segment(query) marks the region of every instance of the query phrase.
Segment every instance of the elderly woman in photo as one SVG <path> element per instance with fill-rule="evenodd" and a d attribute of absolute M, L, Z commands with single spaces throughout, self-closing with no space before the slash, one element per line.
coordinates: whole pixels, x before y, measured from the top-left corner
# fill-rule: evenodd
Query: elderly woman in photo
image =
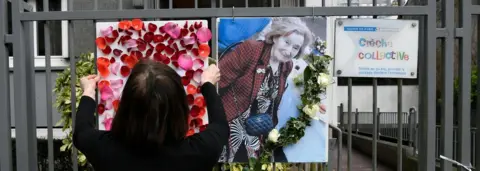
<path fill-rule="evenodd" d="M 306 48 L 312 44 L 313 35 L 305 23 L 298 18 L 279 18 L 272 20 L 271 27 L 265 34 L 265 40 L 256 40 L 250 39 L 243 42 L 228 50 L 220 57 L 219 66 L 222 73 L 222 77 L 219 83 L 219 90 L 230 127 L 230 137 L 229 144 L 225 149 L 222 155 L 221 161 L 236 162 L 247 162 L 250 157 L 256 157 L 261 147 L 261 140 L 274 128 L 278 121 L 277 112 L 283 94 L 286 88 L 286 80 L 291 71 L 293 66 L 292 59 L 302 57 Z M 286 161 L 286 157 L 283 153 L 282 148 L 274 152 L 275 161 Z"/>

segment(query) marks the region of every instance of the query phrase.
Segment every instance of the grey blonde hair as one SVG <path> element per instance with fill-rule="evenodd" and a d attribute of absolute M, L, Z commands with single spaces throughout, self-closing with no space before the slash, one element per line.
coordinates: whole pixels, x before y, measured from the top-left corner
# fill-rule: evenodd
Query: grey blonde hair
<path fill-rule="evenodd" d="M 265 38 L 265 42 L 269 44 L 274 44 L 273 39 L 277 37 L 282 36 L 293 31 L 294 32 L 303 36 L 304 37 L 304 41 L 298 53 L 294 58 L 298 58 L 299 56 L 304 55 L 307 50 L 308 47 L 312 44 L 314 35 L 307 26 L 300 18 L 294 17 L 279 17 L 277 18 L 272 18 L 271 28 L 267 34 L 266 32 Z"/>

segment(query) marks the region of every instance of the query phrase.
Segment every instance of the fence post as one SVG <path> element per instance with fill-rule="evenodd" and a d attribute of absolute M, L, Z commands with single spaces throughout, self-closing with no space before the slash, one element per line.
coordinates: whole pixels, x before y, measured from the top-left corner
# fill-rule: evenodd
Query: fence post
<path fill-rule="evenodd" d="M 341 103 L 340 106 L 337 107 L 339 108 L 338 111 L 340 115 L 340 120 L 341 124 L 340 124 L 342 131 L 345 129 L 344 124 L 344 116 L 343 107 L 343 103 Z"/>
<path fill-rule="evenodd" d="M 356 108 L 355 117 L 355 127 L 356 133 L 357 135 L 359 131 L 358 126 L 358 118 L 359 120 L 358 116 L 359 116 L 358 108 Z"/>
<path fill-rule="evenodd" d="M 7 4 L 6 0 L 0 0 L 0 83 L 0 109 L 3 109 L 0 113 L 0 170 L 8 171 L 12 170 L 12 160 L 11 137 L 11 123 L 10 96 L 10 92 L 9 69 L 9 55 L 7 50 L 5 37 L 7 33 Z"/>
<path fill-rule="evenodd" d="M 415 124 L 414 119 L 416 116 L 415 112 L 416 112 L 414 108 L 413 107 L 409 109 L 408 123 L 409 125 L 409 144 L 412 148 L 414 145 L 414 136 L 415 138 L 414 133 L 415 135 L 414 130 L 414 125 L 416 125 L 416 122 Z"/>
<path fill-rule="evenodd" d="M 375 133 L 378 138 L 380 138 L 381 134 L 381 119 L 380 121 L 381 115 L 380 108 L 377 108 L 377 122 L 378 120 L 377 124 L 378 132 Z"/>
<path fill-rule="evenodd" d="M 21 21 L 20 18 L 24 10 L 21 3 L 24 1 L 11 1 L 12 5 L 12 22 L 13 40 L 14 70 L 14 105 L 16 128 L 16 163 L 18 171 L 37 171 L 37 150 L 36 127 L 35 82 L 34 79 L 34 65 L 33 40 L 31 40 L 33 37 L 33 21 Z"/>

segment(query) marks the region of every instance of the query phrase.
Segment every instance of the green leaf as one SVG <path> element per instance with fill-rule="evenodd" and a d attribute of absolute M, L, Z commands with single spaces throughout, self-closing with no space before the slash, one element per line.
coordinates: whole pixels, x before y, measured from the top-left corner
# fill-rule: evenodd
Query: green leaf
<path fill-rule="evenodd" d="M 68 145 L 66 144 L 65 144 L 60 147 L 60 151 L 64 152 L 66 149 Z"/>

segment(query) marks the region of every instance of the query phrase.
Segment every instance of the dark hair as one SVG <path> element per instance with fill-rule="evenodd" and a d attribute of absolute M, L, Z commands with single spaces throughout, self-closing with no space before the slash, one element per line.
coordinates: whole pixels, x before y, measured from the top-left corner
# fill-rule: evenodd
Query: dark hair
<path fill-rule="evenodd" d="M 175 70 L 165 64 L 151 60 L 140 60 L 134 67 L 124 87 L 118 110 L 113 121 L 111 131 L 113 136 L 128 145 L 134 147 L 159 148 L 168 144 L 174 143 L 184 139 L 188 130 L 188 115 L 189 109 L 185 91 L 180 77 Z"/>

